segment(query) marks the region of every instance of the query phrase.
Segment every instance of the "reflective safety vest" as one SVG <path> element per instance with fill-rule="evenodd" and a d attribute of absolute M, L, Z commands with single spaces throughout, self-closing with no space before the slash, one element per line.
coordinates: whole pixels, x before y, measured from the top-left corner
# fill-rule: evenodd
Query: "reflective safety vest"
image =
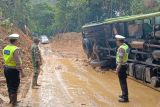
<path fill-rule="evenodd" d="M 4 64 L 9 67 L 16 67 L 16 63 L 14 59 L 13 55 L 16 49 L 18 49 L 18 47 L 13 45 L 7 45 L 3 50 L 3 52 Z"/>
<path fill-rule="evenodd" d="M 125 54 L 123 58 L 123 64 L 126 64 L 127 60 L 128 62 L 129 49 L 128 45 L 124 43 L 124 44 L 119 47 L 117 52 L 116 59 L 117 65 L 120 61 L 120 59 L 119 50 L 122 49 L 125 51 Z"/>

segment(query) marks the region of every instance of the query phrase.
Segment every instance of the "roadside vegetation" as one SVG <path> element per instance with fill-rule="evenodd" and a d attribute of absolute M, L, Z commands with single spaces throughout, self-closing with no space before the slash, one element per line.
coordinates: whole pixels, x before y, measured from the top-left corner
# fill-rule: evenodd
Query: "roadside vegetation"
<path fill-rule="evenodd" d="M 139 14 L 155 12 L 160 10 L 160 0 L 77 0 L 42 0 L 9 0 L 1 0 L 0 3 L 0 15 L 1 19 L 6 19 L 20 27 L 23 31 L 25 24 L 31 30 L 33 35 L 40 35 L 44 34 L 50 36 L 54 35 L 58 33 L 67 32 L 77 32 L 81 31 L 81 26 L 87 23 L 96 22 L 102 21 L 112 17 L 128 15 L 132 15 Z"/>

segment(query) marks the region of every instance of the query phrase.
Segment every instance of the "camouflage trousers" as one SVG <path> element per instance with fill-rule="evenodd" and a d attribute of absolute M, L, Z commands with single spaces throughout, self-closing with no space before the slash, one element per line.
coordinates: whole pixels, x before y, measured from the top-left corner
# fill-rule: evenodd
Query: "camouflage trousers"
<path fill-rule="evenodd" d="M 40 71 L 40 66 L 37 64 L 38 65 L 34 66 L 34 72 L 33 76 L 32 85 L 33 86 L 37 85 L 38 78 Z"/>

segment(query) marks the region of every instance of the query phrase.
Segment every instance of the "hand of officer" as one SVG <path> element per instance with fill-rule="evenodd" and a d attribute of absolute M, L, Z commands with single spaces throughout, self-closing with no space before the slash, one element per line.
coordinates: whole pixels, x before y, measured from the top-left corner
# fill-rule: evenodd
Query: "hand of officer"
<path fill-rule="evenodd" d="M 25 76 L 24 72 L 22 70 L 21 75 L 21 77 L 24 78 Z"/>
<path fill-rule="evenodd" d="M 20 73 L 21 73 L 21 77 L 24 78 L 25 76 L 25 75 L 22 69 L 19 69 Z"/>
<path fill-rule="evenodd" d="M 120 66 L 117 66 L 115 73 L 118 74 L 120 69 Z"/>
<path fill-rule="evenodd" d="M 114 71 L 116 74 L 118 74 L 117 69 Z"/>

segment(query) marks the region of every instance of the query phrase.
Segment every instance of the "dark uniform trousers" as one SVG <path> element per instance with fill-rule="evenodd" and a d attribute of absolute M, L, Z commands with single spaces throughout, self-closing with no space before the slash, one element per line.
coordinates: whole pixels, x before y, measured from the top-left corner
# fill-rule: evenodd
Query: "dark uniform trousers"
<path fill-rule="evenodd" d="M 18 88 L 20 83 L 20 79 L 19 72 L 17 69 L 13 68 L 4 67 L 4 74 L 6 79 L 7 85 L 8 90 L 9 94 L 17 94 Z"/>
<path fill-rule="evenodd" d="M 122 92 L 122 94 L 123 98 L 128 99 L 128 92 L 127 79 L 127 72 L 126 74 L 127 69 L 127 65 L 122 65 L 118 74 L 120 84 Z"/>

